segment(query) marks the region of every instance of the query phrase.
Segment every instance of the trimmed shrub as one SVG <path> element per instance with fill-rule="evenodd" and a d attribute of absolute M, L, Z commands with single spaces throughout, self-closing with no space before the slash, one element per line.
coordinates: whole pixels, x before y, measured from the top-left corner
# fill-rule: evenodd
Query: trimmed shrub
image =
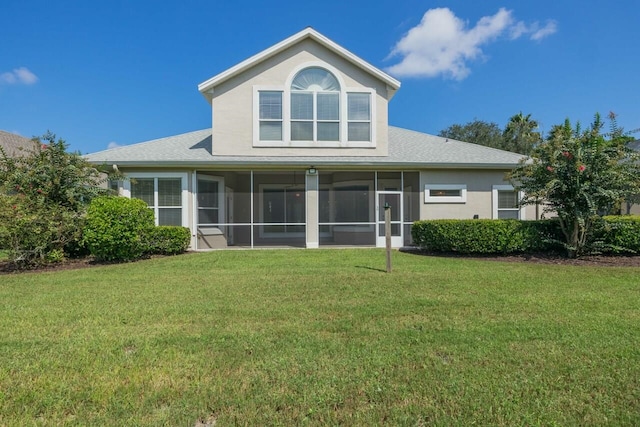
<path fill-rule="evenodd" d="M 124 197 L 98 197 L 92 201 L 88 208 L 86 224 L 84 232 L 84 241 L 91 254 L 97 259 L 103 261 L 128 261 L 137 259 L 149 252 L 145 236 L 155 227 L 153 213 L 144 201 L 137 199 L 131 199 Z"/>
<path fill-rule="evenodd" d="M 182 253 L 186 251 L 191 241 L 191 233 L 189 228 L 177 226 L 158 226 L 149 230 L 146 236 L 146 243 L 150 254 L 174 255 Z"/>
<path fill-rule="evenodd" d="M 618 254 L 636 254 L 640 253 L 640 216 L 605 216 L 595 232 L 596 239 L 602 242 L 603 252 Z"/>
<path fill-rule="evenodd" d="M 466 254 L 500 254 L 554 251 L 561 249 L 561 231 L 556 221 L 481 220 L 428 220 L 414 222 L 412 229 L 413 241 L 424 250 L 436 252 L 456 252 Z"/>

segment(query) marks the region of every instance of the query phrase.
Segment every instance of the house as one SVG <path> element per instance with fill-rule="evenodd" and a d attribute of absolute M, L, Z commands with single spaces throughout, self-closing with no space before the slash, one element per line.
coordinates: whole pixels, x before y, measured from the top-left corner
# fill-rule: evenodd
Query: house
<path fill-rule="evenodd" d="M 112 165 L 130 177 L 118 186 L 122 195 L 144 199 L 153 210 L 158 224 L 184 225 L 192 230 L 192 248 L 295 246 L 311 248 L 341 245 L 384 246 L 384 208 L 390 206 L 393 247 L 411 244 L 410 225 L 420 219 L 453 218 L 535 218 L 535 207 L 517 208 L 518 195 L 503 176 L 519 162 L 521 155 L 390 126 L 388 122 L 388 105 L 400 87 L 400 82 L 309 27 L 290 37 L 198 85 L 198 89 L 212 109 L 212 128 L 93 153 L 87 157 L 92 163 Z"/>
<path fill-rule="evenodd" d="M 28 153 L 34 146 L 34 142 L 30 139 L 23 137 L 19 135 L 0 130 L 0 146 L 4 152 L 8 157 L 15 157 L 22 156 Z"/>

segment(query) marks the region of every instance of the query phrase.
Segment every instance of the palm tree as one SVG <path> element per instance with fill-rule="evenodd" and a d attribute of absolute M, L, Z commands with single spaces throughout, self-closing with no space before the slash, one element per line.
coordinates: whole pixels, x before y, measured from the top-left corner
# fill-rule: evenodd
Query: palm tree
<path fill-rule="evenodd" d="M 524 115 L 520 112 L 510 118 L 503 132 L 503 148 L 510 151 L 522 154 L 530 154 L 533 148 L 542 141 L 541 133 L 537 130 L 539 126 L 536 120 L 531 119 L 531 114 Z"/>

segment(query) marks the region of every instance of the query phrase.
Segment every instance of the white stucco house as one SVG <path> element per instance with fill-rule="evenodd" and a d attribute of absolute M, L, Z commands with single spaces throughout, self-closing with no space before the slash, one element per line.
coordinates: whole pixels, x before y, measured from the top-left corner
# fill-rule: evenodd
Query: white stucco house
<path fill-rule="evenodd" d="M 388 104 L 401 86 L 399 81 L 309 27 L 198 85 L 198 89 L 212 109 L 212 128 L 92 153 L 87 158 L 95 164 L 115 165 L 131 179 L 118 183 L 120 194 L 145 200 L 154 211 L 157 224 L 183 225 L 192 229 L 192 248 L 291 246 L 313 248 L 336 245 L 357 246 L 384 246 L 384 205 L 391 206 L 394 247 L 411 244 L 410 226 L 415 220 L 443 218 L 535 218 L 535 207 L 515 208 L 519 195 L 504 179 L 504 174 L 518 164 L 521 155 L 390 126 L 388 122 Z"/>

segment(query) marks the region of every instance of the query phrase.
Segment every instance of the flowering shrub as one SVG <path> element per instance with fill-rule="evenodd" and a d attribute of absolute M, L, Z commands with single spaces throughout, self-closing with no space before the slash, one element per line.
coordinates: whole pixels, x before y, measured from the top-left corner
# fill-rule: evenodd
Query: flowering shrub
<path fill-rule="evenodd" d="M 632 138 L 626 136 L 617 126 L 613 112 L 610 116 L 612 125 L 610 134 L 602 134 L 603 123 L 597 114 L 592 124 L 586 131 L 582 131 L 579 125 L 574 129 L 568 120 L 561 126 L 555 126 L 546 141 L 534 148 L 531 159 L 525 160 L 509 175 L 514 187 L 525 192 L 521 205 L 542 203 L 546 212 L 557 215 L 566 249 L 571 257 L 579 256 L 588 248 L 594 235 L 591 231 L 594 222 L 602 212 L 609 212 L 620 206 L 622 199 L 640 193 L 640 157 L 626 145 Z"/>

